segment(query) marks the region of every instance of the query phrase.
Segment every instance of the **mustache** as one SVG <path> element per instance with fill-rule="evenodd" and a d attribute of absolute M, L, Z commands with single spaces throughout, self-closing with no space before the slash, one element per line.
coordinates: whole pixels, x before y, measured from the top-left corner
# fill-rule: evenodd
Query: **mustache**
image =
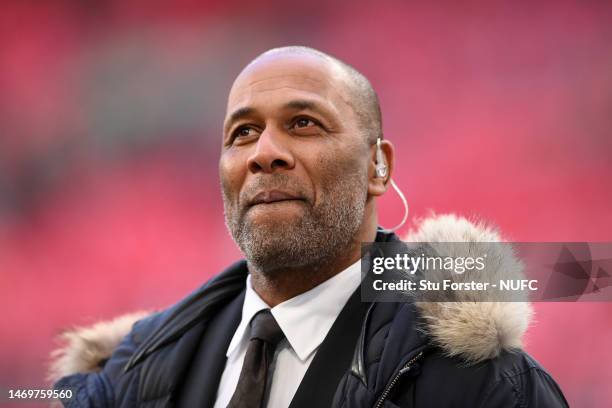
<path fill-rule="evenodd" d="M 289 193 L 294 196 L 302 198 L 308 203 L 312 201 L 310 196 L 305 188 L 298 182 L 290 176 L 286 174 L 276 173 L 277 174 L 264 175 L 257 178 L 250 184 L 244 188 L 239 197 L 240 206 L 243 208 L 247 207 L 249 202 L 259 193 L 263 191 L 274 190 L 279 190 Z"/>

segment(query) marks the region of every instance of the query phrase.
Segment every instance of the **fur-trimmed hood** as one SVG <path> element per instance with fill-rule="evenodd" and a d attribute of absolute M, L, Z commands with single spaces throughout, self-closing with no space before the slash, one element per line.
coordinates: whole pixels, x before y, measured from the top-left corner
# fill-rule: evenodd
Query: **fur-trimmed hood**
<path fill-rule="evenodd" d="M 58 337 L 58 341 L 63 345 L 51 352 L 51 362 L 47 379 L 53 383 L 62 377 L 76 373 L 83 373 L 99 371 L 104 363 L 108 359 L 124 337 L 129 333 L 134 323 L 148 315 L 147 311 L 140 311 L 123 315 L 108 321 L 102 321 L 87 327 L 75 327 L 64 331 Z"/>
<path fill-rule="evenodd" d="M 504 350 L 522 349 L 522 338 L 528 327 L 533 314 L 531 305 L 526 301 L 516 301 L 517 297 L 513 295 L 513 302 L 482 301 L 494 299 L 480 292 L 464 291 L 454 291 L 452 295 L 452 301 L 443 302 L 419 301 L 428 299 L 426 295 L 420 299 L 418 295 L 416 303 L 420 316 L 425 322 L 424 329 L 434 343 L 448 355 L 461 357 L 467 363 L 475 363 L 498 356 Z M 515 255 L 510 245 L 497 244 L 504 241 L 497 230 L 481 221 L 471 222 L 464 218 L 453 215 L 440 215 L 422 220 L 403 240 L 407 242 L 441 243 L 433 246 L 439 255 L 454 257 L 463 257 L 485 252 L 488 256 L 485 267 L 482 271 L 448 275 L 439 271 L 427 272 L 427 278 L 432 281 L 439 281 L 450 278 L 456 282 L 468 282 L 474 278 L 477 282 L 481 277 L 490 282 L 506 279 L 518 280 L 524 278 L 523 265 Z M 520 300 L 526 300 L 521 293 Z"/>
<path fill-rule="evenodd" d="M 474 363 L 496 357 L 502 350 L 512 350 L 521 348 L 523 336 L 529 324 L 532 314 L 531 306 L 526 302 L 478 302 L 459 294 L 453 302 L 416 302 L 419 313 L 425 323 L 424 329 L 435 344 L 441 348 L 448 356 L 460 356 L 468 363 Z M 146 316 L 149 312 L 139 312 L 125 315 L 109 321 L 101 322 L 89 327 L 78 327 L 67 330 L 60 335 L 62 346 L 53 352 L 48 379 L 53 382 L 60 378 L 71 374 L 98 371 L 136 321 Z M 453 215 L 438 215 L 420 221 L 403 239 L 409 242 L 497 242 L 502 241 L 500 234 L 493 228 L 481 222 L 471 222 L 464 218 Z M 489 276 L 498 276 L 507 279 L 522 279 L 522 265 L 510 251 L 500 249 L 492 254 L 493 262 L 487 262 L 487 268 L 482 272 Z"/>

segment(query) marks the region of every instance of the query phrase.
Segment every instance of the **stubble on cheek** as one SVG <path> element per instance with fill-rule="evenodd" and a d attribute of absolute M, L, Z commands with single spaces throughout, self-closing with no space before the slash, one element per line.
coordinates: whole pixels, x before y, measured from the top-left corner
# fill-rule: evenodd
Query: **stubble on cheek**
<path fill-rule="evenodd" d="M 221 187 L 222 197 L 224 208 L 224 213 L 226 224 L 229 228 L 238 222 L 238 219 L 242 217 L 239 211 L 240 206 L 239 203 L 239 189 L 237 192 L 230 183 L 227 178 L 222 175 L 220 178 L 221 180 Z"/>
<path fill-rule="evenodd" d="M 362 224 L 367 192 L 367 172 L 348 156 L 339 157 L 329 154 L 319 157 L 313 167 L 317 169 L 319 191 L 305 195 L 311 199 L 304 202 L 301 216 L 276 219 L 272 217 L 261 222 L 254 222 L 249 215 L 249 208 L 245 206 L 248 195 L 266 188 L 287 190 L 296 193 L 304 193 L 304 186 L 298 184 L 293 176 L 286 173 L 278 173 L 262 175 L 240 193 L 234 190 L 227 180 L 222 178 L 222 185 L 226 224 L 232 236 L 250 263 L 263 272 L 267 271 L 272 274 L 274 270 L 313 264 L 338 255 L 338 251 L 344 251 Z"/>

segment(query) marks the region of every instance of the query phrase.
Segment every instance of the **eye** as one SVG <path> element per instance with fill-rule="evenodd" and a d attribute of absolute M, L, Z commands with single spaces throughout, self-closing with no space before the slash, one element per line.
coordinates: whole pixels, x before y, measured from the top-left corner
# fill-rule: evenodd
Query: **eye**
<path fill-rule="evenodd" d="M 244 137 L 249 136 L 251 135 L 253 130 L 251 127 L 245 126 L 240 126 L 234 133 L 234 137 Z"/>
<path fill-rule="evenodd" d="M 257 129 L 252 126 L 248 125 L 243 125 L 238 127 L 231 133 L 227 143 L 229 145 L 245 143 L 253 139 L 252 137 L 256 135 Z"/>
<path fill-rule="evenodd" d="M 293 125 L 294 128 L 306 128 L 312 126 L 316 126 L 319 124 L 314 121 L 308 118 L 302 117 L 297 119 L 296 119 Z"/>

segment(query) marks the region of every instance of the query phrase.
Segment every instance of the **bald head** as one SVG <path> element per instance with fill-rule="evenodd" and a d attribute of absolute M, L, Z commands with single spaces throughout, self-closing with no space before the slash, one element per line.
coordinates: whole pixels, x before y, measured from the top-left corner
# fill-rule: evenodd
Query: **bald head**
<path fill-rule="evenodd" d="M 351 106 L 364 132 L 364 137 L 371 143 L 375 143 L 378 137 L 382 138 L 382 117 L 378 97 L 371 84 L 367 78 L 352 66 L 332 56 L 318 50 L 309 47 L 301 46 L 287 46 L 278 48 L 271 49 L 259 55 L 246 66 L 243 72 L 259 62 L 270 57 L 289 56 L 300 56 L 313 57 L 318 59 L 330 69 L 341 82 L 348 97 L 347 103 Z"/>

